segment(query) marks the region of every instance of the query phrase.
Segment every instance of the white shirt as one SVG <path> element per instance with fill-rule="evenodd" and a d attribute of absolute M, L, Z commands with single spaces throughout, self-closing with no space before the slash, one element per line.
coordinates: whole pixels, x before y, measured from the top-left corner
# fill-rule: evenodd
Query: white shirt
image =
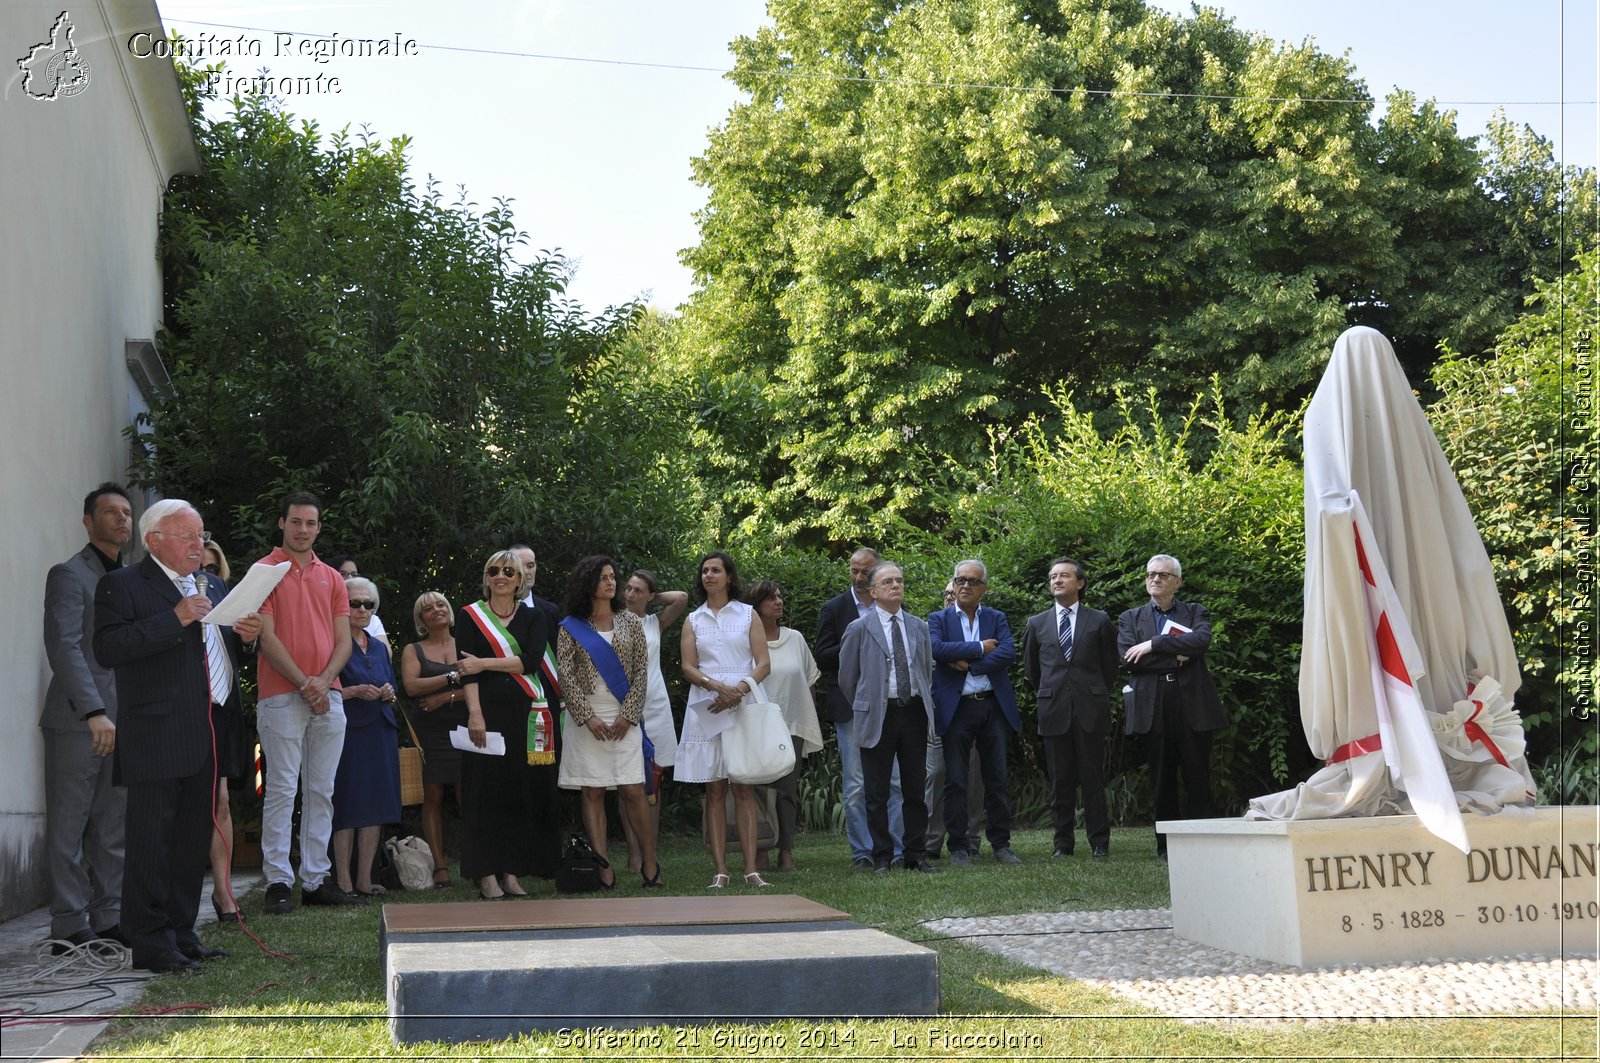
<path fill-rule="evenodd" d="M 969 669 L 965 674 L 962 690 L 963 697 L 994 689 L 992 683 L 988 676 L 975 674 Z M 961 620 L 964 641 L 982 643 L 983 639 L 980 633 L 977 611 L 970 617 L 958 606 L 956 612 Z"/>
<path fill-rule="evenodd" d="M 892 699 L 902 699 L 912 697 L 912 691 L 899 691 L 894 660 L 894 651 L 895 643 L 892 618 L 899 618 L 900 635 L 905 649 L 908 669 L 910 672 L 912 656 L 909 637 L 904 619 L 901 615 L 903 610 L 892 614 L 875 605 L 869 608 L 875 610 L 877 620 L 883 632 L 885 642 L 889 649 L 887 662 L 888 684 L 888 697 Z M 911 685 L 916 686 L 914 677 Z"/>

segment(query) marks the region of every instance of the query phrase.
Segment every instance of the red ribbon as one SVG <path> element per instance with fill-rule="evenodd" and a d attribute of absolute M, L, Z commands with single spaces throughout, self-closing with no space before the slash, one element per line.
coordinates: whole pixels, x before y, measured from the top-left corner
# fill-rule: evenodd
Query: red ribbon
<path fill-rule="evenodd" d="M 1482 712 L 1484 707 L 1482 702 L 1473 699 L 1474 712 L 1463 725 L 1466 735 L 1472 740 L 1485 746 L 1499 764 L 1509 768 L 1507 760 L 1492 740 L 1484 728 L 1474 722 L 1477 716 Z"/>
<path fill-rule="evenodd" d="M 1379 734 L 1372 734 L 1364 738 L 1347 743 L 1336 750 L 1331 757 L 1324 761 L 1326 765 L 1330 766 L 1352 758 L 1381 750 L 1381 738 Z"/>

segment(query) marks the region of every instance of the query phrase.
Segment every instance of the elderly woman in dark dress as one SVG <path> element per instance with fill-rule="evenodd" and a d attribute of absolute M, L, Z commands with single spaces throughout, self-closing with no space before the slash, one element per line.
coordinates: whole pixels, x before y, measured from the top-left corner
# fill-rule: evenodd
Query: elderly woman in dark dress
<path fill-rule="evenodd" d="M 461 808 L 461 751 L 451 745 L 449 733 L 466 722 L 466 700 L 458 665 L 452 606 L 442 593 L 431 591 L 419 595 L 413 606 L 413 622 L 420 641 L 412 642 L 401 655 L 401 681 L 416 710 L 409 715 L 423 752 L 424 795 L 421 819 L 423 835 L 431 851 L 434 864 L 433 885 L 437 890 L 451 886 L 444 843 L 443 810 L 446 788 L 454 788 L 457 807 Z"/>
<path fill-rule="evenodd" d="M 392 704 L 396 695 L 390 651 L 386 643 L 367 631 L 380 599 L 376 586 L 363 577 L 354 577 L 345 582 L 350 598 L 351 656 L 340 674 L 346 721 L 344 745 L 335 778 L 332 841 L 334 872 L 340 890 L 367 898 L 385 891 L 370 880 L 382 825 L 401 819 L 401 795 L 397 756 L 398 728 Z M 356 854 L 355 868 L 351 866 L 352 846 Z"/>
<path fill-rule="evenodd" d="M 502 550 L 491 555 L 484 566 L 483 599 L 459 610 L 456 626 L 459 667 L 467 699 L 469 741 L 480 750 L 486 750 L 490 731 L 505 739 L 505 755 L 469 751 L 462 759 L 462 876 L 477 882 L 483 900 L 526 895 L 518 877 L 525 874 L 553 877 L 560 859 L 555 727 L 547 696 L 552 680 L 543 667 L 543 654 L 550 637 L 544 613 L 518 600 L 525 570 L 515 553 Z"/>

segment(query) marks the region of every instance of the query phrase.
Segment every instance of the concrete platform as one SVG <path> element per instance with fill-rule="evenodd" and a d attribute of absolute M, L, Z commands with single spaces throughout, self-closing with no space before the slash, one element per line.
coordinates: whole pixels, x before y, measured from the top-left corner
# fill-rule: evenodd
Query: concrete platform
<path fill-rule="evenodd" d="M 1495 816 L 1464 816 L 1471 850 L 1465 855 L 1431 835 L 1414 815 L 1279 822 L 1232 819 L 1162 821 L 1157 828 L 1167 833 L 1174 930 L 1188 940 L 1253 957 L 1303 967 L 1342 963 L 1490 958 L 1534 953 L 1576 957 L 1595 956 L 1600 915 L 1600 807 L 1508 809 Z"/>
<path fill-rule="evenodd" d="M 379 930 L 392 1037 L 398 1043 L 498 1040 L 526 1032 L 806 1018 L 937 1014 L 938 953 L 848 921 L 848 916 L 799 896 L 725 898 L 626 898 L 386 906 Z"/>

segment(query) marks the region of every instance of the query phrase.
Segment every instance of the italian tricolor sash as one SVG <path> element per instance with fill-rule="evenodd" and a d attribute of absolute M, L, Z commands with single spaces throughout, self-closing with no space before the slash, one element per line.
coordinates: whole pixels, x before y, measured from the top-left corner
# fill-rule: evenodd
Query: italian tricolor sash
<path fill-rule="evenodd" d="M 555 741 L 553 721 L 541 681 L 537 674 L 510 673 L 512 680 L 532 699 L 527 731 L 527 762 L 532 765 L 555 764 Z M 507 658 L 523 656 L 519 643 L 485 601 L 481 600 L 465 608 L 465 612 L 484 637 L 494 657 Z"/>

